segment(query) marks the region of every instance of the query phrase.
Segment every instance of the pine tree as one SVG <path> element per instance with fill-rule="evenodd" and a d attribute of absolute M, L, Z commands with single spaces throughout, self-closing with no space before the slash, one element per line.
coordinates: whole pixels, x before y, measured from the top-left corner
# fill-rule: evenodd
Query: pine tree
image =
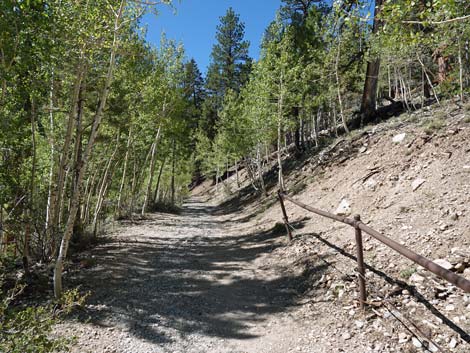
<path fill-rule="evenodd" d="M 217 43 L 213 47 L 211 55 L 212 61 L 208 69 L 207 88 L 214 94 L 220 98 L 222 98 L 227 90 L 231 89 L 238 92 L 247 79 L 247 74 L 251 61 L 248 55 L 249 42 L 244 39 L 244 25 L 232 8 L 229 8 L 224 16 L 220 18 L 220 23 L 217 27 L 217 32 L 216 37 Z"/>
<path fill-rule="evenodd" d="M 214 138 L 216 134 L 215 126 L 218 120 L 218 113 L 222 107 L 224 96 L 228 89 L 238 92 L 247 80 L 251 69 L 251 60 L 248 54 L 249 42 L 244 39 L 244 25 L 232 8 L 229 8 L 224 16 L 220 18 L 220 23 L 217 27 L 216 38 L 217 42 L 213 47 L 211 55 L 212 60 L 207 73 L 206 87 L 208 95 L 203 108 L 203 113 L 204 121 L 202 127 L 207 133 L 210 139 Z"/>
<path fill-rule="evenodd" d="M 192 59 L 184 65 L 183 90 L 184 97 L 193 108 L 198 111 L 202 108 L 202 104 L 204 99 L 204 80 L 195 60 Z"/>

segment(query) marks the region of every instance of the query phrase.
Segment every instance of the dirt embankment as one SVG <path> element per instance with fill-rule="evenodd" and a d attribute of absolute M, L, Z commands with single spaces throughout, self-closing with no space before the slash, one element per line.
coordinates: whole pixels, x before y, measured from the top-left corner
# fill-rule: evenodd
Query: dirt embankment
<path fill-rule="evenodd" d="M 465 110 L 456 109 L 450 113 L 440 109 L 421 111 L 355 132 L 348 138 L 340 138 L 320 152 L 304 159 L 293 168 L 289 168 L 290 161 L 286 161 L 287 169 L 291 171 L 287 178 L 287 191 L 300 201 L 328 211 L 361 215 L 364 222 L 400 243 L 463 276 L 470 280 L 470 122 Z M 350 344 L 355 336 L 359 336 L 365 351 L 439 351 L 466 352 L 470 350 L 470 295 L 436 277 L 375 240 L 365 236 L 365 259 L 370 268 L 367 272 L 369 299 L 373 304 L 365 318 L 358 313 L 356 298 L 354 231 L 349 227 L 309 213 L 287 202 L 288 215 L 296 229 L 294 242 L 275 251 L 271 256 L 272 264 L 310 273 L 310 269 L 323 264 L 328 268 L 318 282 L 307 281 L 314 294 L 303 293 L 303 300 L 307 302 L 311 315 L 318 315 L 324 320 L 334 318 L 328 326 L 329 342 L 339 342 L 344 333 L 348 338 L 345 351 L 355 346 Z M 257 223 L 266 227 L 282 219 L 280 208 L 273 195 L 259 204 L 248 204 L 239 217 L 243 219 L 247 208 L 251 208 Z"/>
<path fill-rule="evenodd" d="M 96 265 L 81 271 L 68 271 L 67 280 L 93 292 L 83 313 L 60 327 L 61 331 L 76 334 L 79 340 L 73 352 L 245 352 L 249 353 L 322 352 L 468 352 L 470 348 L 470 296 L 425 271 L 374 240 L 365 237 L 365 257 L 367 266 L 368 309 L 363 313 L 358 306 L 354 256 L 353 229 L 308 213 L 291 204 L 286 206 L 294 230 L 294 241 L 287 243 L 280 209 L 275 197 L 275 182 L 269 181 L 270 197 L 260 199 L 251 189 L 243 171 L 239 175 L 243 189 L 235 195 L 225 195 L 228 189 L 236 190 L 236 177 L 232 175 L 218 191 L 208 183 L 198 187 L 180 215 L 156 214 L 134 224 L 123 224 L 107 243 L 81 256 L 95 258 Z M 470 279 L 470 177 L 470 125 L 464 111 L 458 110 L 447 115 L 442 111 L 422 111 L 356 132 L 351 137 L 335 141 L 328 147 L 299 161 L 286 160 L 287 184 L 290 193 L 301 201 L 334 212 L 342 202 L 345 213 L 358 214 L 372 227 L 423 255 L 438 261 Z M 436 124 L 436 114 L 442 115 Z"/>

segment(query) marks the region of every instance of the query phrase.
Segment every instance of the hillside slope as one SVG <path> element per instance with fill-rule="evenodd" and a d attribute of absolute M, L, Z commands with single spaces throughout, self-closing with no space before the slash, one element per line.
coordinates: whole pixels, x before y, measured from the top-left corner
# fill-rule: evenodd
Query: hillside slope
<path fill-rule="evenodd" d="M 351 136 L 340 138 L 299 162 L 286 159 L 288 193 L 300 201 L 333 213 L 341 202 L 349 205 L 348 214 L 360 214 L 365 223 L 418 253 L 433 260 L 438 260 L 470 279 L 470 143 L 470 121 L 465 108 L 428 108 L 353 132 Z M 365 237 L 365 259 L 370 268 L 367 272 L 367 284 L 371 306 L 365 314 L 358 310 L 354 255 L 354 231 L 348 226 L 311 214 L 287 202 L 289 218 L 295 229 L 293 243 L 281 238 L 285 246 L 277 248 L 262 261 L 282 272 L 302 274 L 306 280 L 297 290 L 299 319 L 321 321 L 325 330 L 310 337 L 299 337 L 299 351 L 308 351 L 314 347 L 324 347 L 325 351 L 362 351 L 393 352 L 438 351 L 467 352 L 470 348 L 470 295 L 446 283 L 373 239 Z M 286 232 L 275 222 L 282 222 L 281 210 L 276 200 L 274 181 L 268 197 L 260 199 L 252 191 L 244 171 L 239 174 L 244 187 L 237 195 L 227 196 L 227 189 L 236 190 L 236 176 L 228 178 L 218 192 L 207 183 L 198 187 L 194 192 L 218 200 L 223 207 L 217 212 L 232 213 L 231 220 L 238 221 L 241 230 L 256 229 L 260 232 L 276 230 L 280 235 Z M 327 266 L 327 272 L 320 278 L 314 276 L 315 269 L 322 265 Z"/>

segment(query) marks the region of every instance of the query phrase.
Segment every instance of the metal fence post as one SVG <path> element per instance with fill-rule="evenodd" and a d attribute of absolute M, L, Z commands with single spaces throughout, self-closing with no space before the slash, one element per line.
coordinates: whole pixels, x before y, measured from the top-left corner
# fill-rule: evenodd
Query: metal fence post
<path fill-rule="evenodd" d="M 283 218 L 287 233 L 289 241 L 291 241 L 293 237 L 291 231 L 289 227 L 288 218 L 285 207 L 284 202 L 281 191 L 278 191 L 278 196 L 280 203 L 283 215 Z"/>
<path fill-rule="evenodd" d="M 355 228 L 356 249 L 357 259 L 358 269 L 357 267 L 358 274 L 358 278 L 360 294 L 360 305 L 361 309 L 364 309 L 366 300 L 365 273 L 365 270 L 363 254 L 362 230 L 357 226 L 360 221 L 360 215 L 355 215 L 354 220 L 356 221 Z"/>

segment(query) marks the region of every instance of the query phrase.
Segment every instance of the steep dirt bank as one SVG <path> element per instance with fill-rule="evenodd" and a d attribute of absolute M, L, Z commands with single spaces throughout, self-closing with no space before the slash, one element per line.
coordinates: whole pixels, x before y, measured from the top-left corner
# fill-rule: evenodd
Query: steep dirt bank
<path fill-rule="evenodd" d="M 361 214 L 363 220 L 373 227 L 424 256 L 440 261 L 470 279 L 470 216 L 468 207 L 470 203 L 470 125 L 466 110 L 446 107 L 447 109 L 427 109 L 354 132 L 350 137 L 336 140 L 327 148 L 297 163 L 286 160 L 286 169 L 291 171 L 287 178 L 288 192 L 303 202 L 334 213 L 343 199 L 349 206 L 351 214 Z M 345 329 L 352 335 L 361 334 L 365 331 L 373 343 L 368 349 L 386 351 L 376 347 L 385 341 L 396 351 L 445 351 L 466 352 L 470 350 L 470 296 L 430 274 L 376 241 L 366 237 L 365 244 L 366 261 L 372 270 L 368 272 L 368 290 L 376 308 L 371 313 L 374 318 L 358 322 L 354 299 L 357 291 L 355 282 L 353 230 L 341 224 L 310 214 L 288 203 L 287 210 L 296 230 L 296 240 L 288 246 L 275 250 L 269 260 L 274 264 L 290 264 L 300 270 L 309 268 L 308 262 L 326 262 L 330 264 L 324 278 L 320 282 L 309 281 L 314 288 L 325 287 L 324 291 L 311 296 L 304 294 L 304 301 L 312 297 L 311 315 L 326 316 L 330 306 L 343 306 L 344 313 L 336 318 L 329 329 L 336 337 Z M 241 197 L 226 201 L 235 219 L 256 221 L 263 229 L 282 219 L 273 188 L 269 197 L 261 201 L 254 201 L 250 194 L 242 190 Z M 394 316 L 406 323 L 418 337 L 414 337 Z M 235 189 L 235 182 L 233 177 L 226 182 L 230 188 Z M 436 346 L 423 337 L 432 338 Z"/>

